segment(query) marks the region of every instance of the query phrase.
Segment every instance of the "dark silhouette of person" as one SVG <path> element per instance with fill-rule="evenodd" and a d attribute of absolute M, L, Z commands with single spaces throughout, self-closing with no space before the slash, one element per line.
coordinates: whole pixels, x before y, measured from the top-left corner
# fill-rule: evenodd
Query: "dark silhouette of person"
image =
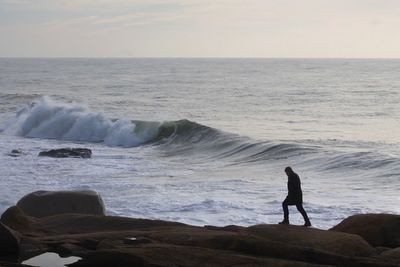
<path fill-rule="evenodd" d="M 289 224 L 289 212 L 288 205 L 296 205 L 297 210 L 300 212 L 303 217 L 305 222 L 304 225 L 306 227 L 311 226 L 311 223 L 307 214 L 302 205 L 303 202 L 301 186 L 301 182 L 299 176 L 293 171 L 291 167 L 285 167 L 285 171 L 288 177 L 288 183 L 287 181 L 288 190 L 288 194 L 282 204 L 283 209 L 284 213 L 284 220 L 278 224 Z"/>

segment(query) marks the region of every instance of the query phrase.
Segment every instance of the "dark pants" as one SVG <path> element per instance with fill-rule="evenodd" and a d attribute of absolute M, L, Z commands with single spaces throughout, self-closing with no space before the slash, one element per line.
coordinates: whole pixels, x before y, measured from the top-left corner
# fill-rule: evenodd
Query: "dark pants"
<path fill-rule="evenodd" d="M 309 221 L 309 218 L 306 212 L 303 207 L 301 202 L 295 203 L 297 202 L 291 202 L 290 200 L 286 199 L 285 199 L 282 204 L 283 209 L 284 213 L 284 219 L 287 220 L 289 219 L 289 211 L 288 206 L 291 205 L 296 205 L 297 210 L 300 212 L 303 217 L 305 221 Z"/>

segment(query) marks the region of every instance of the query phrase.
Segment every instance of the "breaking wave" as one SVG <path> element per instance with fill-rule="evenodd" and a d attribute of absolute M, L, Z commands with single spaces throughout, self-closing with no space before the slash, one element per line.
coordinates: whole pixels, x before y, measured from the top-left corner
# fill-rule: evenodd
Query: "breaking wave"
<path fill-rule="evenodd" d="M 14 117 L 10 119 L 4 124 L 2 131 L 6 134 L 26 137 L 86 142 L 95 142 L 102 143 L 108 146 L 135 147 L 145 145 L 158 145 L 166 156 L 189 154 L 195 154 L 202 158 L 213 160 L 227 159 L 234 164 L 256 164 L 273 160 L 287 160 L 295 157 L 307 165 L 320 166 L 320 170 L 330 171 L 334 169 L 346 170 L 353 169 L 385 169 L 383 175 L 391 175 L 400 173 L 400 167 L 396 164 L 399 158 L 370 152 L 353 152 L 333 151 L 322 145 L 310 144 L 295 142 L 269 141 L 260 141 L 229 133 L 188 120 L 183 120 L 160 122 L 123 119 L 112 119 L 107 117 L 102 113 L 92 112 L 86 107 L 75 104 L 62 102 L 50 97 L 41 97 L 16 113 Z"/>
<path fill-rule="evenodd" d="M 217 130 L 186 120 L 172 121 L 168 122 L 134 121 L 126 119 L 111 119 L 107 117 L 102 113 L 91 112 L 87 107 L 69 103 L 63 103 L 49 97 L 42 97 L 24 108 L 18 111 L 15 116 L 7 121 L 2 130 L 6 134 L 16 135 L 25 137 L 87 142 L 100 142 L 110 146 L 133 147 L 151 143 L 167 141 L 168 138 L 172 138 L 178 136 L 189 139 L 195 138 L 200 139 L 204 136 Z"/>

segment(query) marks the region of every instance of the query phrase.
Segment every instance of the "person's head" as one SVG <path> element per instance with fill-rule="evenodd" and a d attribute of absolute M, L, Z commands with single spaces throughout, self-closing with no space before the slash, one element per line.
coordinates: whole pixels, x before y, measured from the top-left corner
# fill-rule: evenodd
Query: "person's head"
<path fill-rule="evenodd" d="M 286 167 L 285 170 L 285 172 L 288 176 L 293 173 L 293 171 L 291 167 Z"/>

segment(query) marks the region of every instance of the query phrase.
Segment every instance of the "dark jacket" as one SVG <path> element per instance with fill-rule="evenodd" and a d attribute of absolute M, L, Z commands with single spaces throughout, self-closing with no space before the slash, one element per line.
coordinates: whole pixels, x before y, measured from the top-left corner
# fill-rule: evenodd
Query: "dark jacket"
<path fill-rule="evenodd" d="M 299 177 L 296 173 L 293 173 L 288 176 L 288 184 L 287 182 L 288 188 L 288 194 L 287 199 L 290 204 L 300 204 L 303 202 L 302 198 L 302 194 L 300 178 Z"/>

